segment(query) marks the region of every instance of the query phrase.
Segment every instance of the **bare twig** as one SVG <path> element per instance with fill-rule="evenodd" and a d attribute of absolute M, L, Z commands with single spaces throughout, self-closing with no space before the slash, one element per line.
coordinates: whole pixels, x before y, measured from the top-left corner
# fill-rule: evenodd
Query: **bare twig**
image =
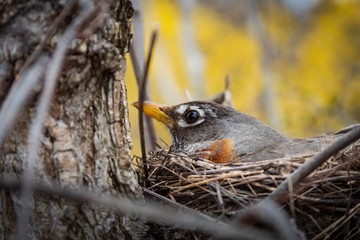
<path fill-rule="evenodd" d="M 61 12 L 57 17 L 54 22 L 36 47 L 31 56 L 27 58 L 19 73 L 20 76 L 25 72 L 30 65 L 34 63 L 34 62 L 40 55 L 47 42 L 54 34 L 59 24 L 63 22 L 65 17 L 69 15 L 70 13 L 74 8 L 78 1 L 79 0 L 71 0 L 66 4 Z"/>
<path fill-rule="evenodd" d="M 192 15 L 196 8 L 197 1 L 178 1 L 182 11 L 182 30 L 181 28 L 182 33 L 180 36 L 182 37 L 181 41 L 183 42 L 182 49 L 184 53 L 185 60 L 183 64 L 187 72 L 187 77 L 194 88 L 195 91 L 193 92 L 196 99 L 203 99 L 205 94 L 204 88 L 205 82 L 204 75 L 205 63 L 205 59 L 196 40 L 195 33 L 194 25 L 192 21 Z"/>
<path fill-rule="evenodd" d="M 0 113 L 0 145 L 6 137 L 7 133 L 11 130 L 17 116 L 21 113 L 23 108 L 33 92 L 34 87 L 38 84 L 39 80 L 41 77 L 46 66 L 47 58 L 43 56 L 39 58 L 39 59 L 33 66 L 29 68 L 26 74 L 21 75 L 19 80 L 14 83 L 9 92 L 2 106 Z"/>
<path fill-rule="evenodd" d="M 204 218 L 208 219 L 208 221 L 218 222 L 213 218 L 207 215 L 200 212 L 196 212 L 196 211 L 186 206 L 173 201 L 168 198 L 167 198 L 152 191 L 145 188 L 143 188 L 143 191 L 150 196 L 151 196 L 171 206 L 175 209 L 179 210 L 184 209 L 189 213 L 198 215 Z"/>
<path fill-rule="evenodd" d="M 2 103 L 8 93 L 11 86 L 14 80 L 14 66 L 7 61 L 2 61 L 0 64 L 0 109 L 2 104 Z M 9 50 L 10 49 L 6 49 L 5 51 Z M 9 53 L 6 54 L 9 55 Z"/>
<path fill-rule="evenodd" d="M 285 196 L 289 193 L 288 185 L 290 178 L 294 186 L 295 186 L 312 172 L 330 157 L 353 142 L 360 138 L 360 126 L 356 126 L 353 130 L 341 137 L 339 140 L 332 144 L 323 151 L 319 153 L 307 161 L 303 164 L 284 181 L 280 184 L 278 188 L 267 197 L 267 200 L 272 200 L 276 202 L 281 203 L 286 200 Z"/>
<path fill-rule="evenodd" d="M 181 191 L 195 187 L 196 187 L 213 182 L 224 179 L 229 178 L 242 176 L 240 175 L 244 174 L 240 171 L 235 171 L 230 173 L 222 174 L 222 175 L 211 178 L 206 178 L 203 180 L 197 181 L 195 182 L 181 187 L 176 190 L 175 190 L 171 193 L 174 194 Z"/>
<path fill-rule="evenodd" d="M 78 16 L 77 16 L 66 30 L 64 34 L 60 39 L 47 68 L 45 76 L 45 82 L 38 102 L 36 108 L 36 114 L 33 122 L 30 128 L 28 139 L 29 144 L 28 147 L 28 154 L 27 163 L 24 168 L 23 179 L 23 191 L 21 195 L 22 209 L 19 213 L 18 218 L 18 234 L 17 239 L 26 239 L 28 228 L 28 224 L 30 212 L 30 205 L 32 201 L 34 182 L 34 174 L 35 170 L 40 137 L 43 129 L 43 123 L 49 108 L 59 73 L 60 73 L 63 61 L 67 52 L 68 47 L 70 43 L 77 34 L 78 28 L 85 18 L 92 12 L 93 6 L 90 1 L 80 0 L 80 6 L 81 10 Z"/>
<path fill-rule="evenodd" d="M 198 157 L 164 150 L 158 150 L 149 157 L 149 169 L 153 174 L 148 179 L 152 184 L 151 189 L 173 201 L 199 211 L 213 214 L 215 216 L 221 217 L 223 213 L 228 217 L 238 213 L 240 209 L 266 198 L 270 194 L 294 171 L 315 155 L 306 153 L 279 159 L 248 163 L 241 162 L 222 165 L 215 165 L 211 162 L 200 160 Z M 352 209 L 360 201 L 357 197 L 360 191 L 360 187 L 358 179 L 360 175 L 359 163 L 360 151 L 360 140 L 335 155 L 308 177 L 293 187 L 292 199 L 286 205 L 287 211 L 292 210 L 296 221 L 309 238 L 318 234 L 342 216 L 348 220 L 340 222 L 341 227 L 350 226 L 349 231 L 354 231 L 357 225 L 356 216 L 350 213 L 346 215 L 348 205 Z M 275 227 L 287 227 L 280 224 L 274 225 L 265 221 L 273 218 L 265 213 L 262 218 L 261 214 L 252 217 L 258 222 L 254 225 L 263 229 L 270 229 L 279 234 Z M 336 231 L 330 230 L 324 232 L 322 236 L 328 235 L 332 238 L 339 236 L 347 237 L 347 233 L 337 226 Z M 214 197 L 213 189 L 219 189 L 226 210 L 219 207 L 218 202 Z M 299 214 L 299 209 L 311 214 L 312 218 L 303 214 Z M 237 170 L 243 172 L 240 178 L 238 174 L 230 175 Z M 166 231 L 170 229 L 164 226 L 158 226 L 162 230 Z M 216 188 L 216 181 L 220 183 L 220 188 Z M 240 204 L 236 203 L 233 199 L 237 200 Z"/>
<path fill-rule="evenodd" d="M 143 19 L 142 8 L 140 0 L 132 0 L 133 8 L 134 8 L 133 19 L 133 23 L 134 35 L 130 51 L 130 55 L 133 66 L 133 68 L 137 83 L 139 87 L 140 87 L 143 74 L 143 62 L 145 58 L 144 39 L 144 32 Z"/>
<path fill-rule="evenodd" d="M 302 235 L 300 230 L 295 227 L 289 220 L 290 217 L 287 215 L 285 211 L 281 209 L 278 205 L 271 201 L 266 201 L 254 206 L 247 209 L 239 216 L 238 221 L 252 225 L 256 223 L 257 224 L 261 223 L 266 225 L 266 226 L 271 228 L 271 230 L 275 231 L 276 239 L 281 239 L 285 240 L 290 239 L 304 239 Z"/>
<path fill-rule="evenodd" d="M 194 212 L 180 211 L 165 207 L 159 207 L 156 205 L 151 204 L 120 197 L 106 196 L 103 192 L 101 195 L 81 189 L 71 189 L 65 188 L 55 185 L 51 186 L 37 182 L 33 186 L 33 190 L 39 193 L 53 196 L 56 195 L 71 200 L 83 203 L 96 204 L 109 208 L 118 210 L 127 214 L 133 214 L 144 217 L 152 221 L 161 223 L 168 225 L 180 227 L 184 229 L 197 230 L 212 234 L 214 236 L 224 239 L 268 239 L 266 235 L 260 230 L 255 230 L 247 228 L 243 228 L 241 225 L 233 226 L 227 224 L 213 219 L 209 216 L 204 217 Z M 21 189 L 25 186 L 16 180 L 4 179 L 0 179 L 0 189 L 13 190 Z"/>
<path fill-rule="evenodd" d="M 188 99 L 186 100 L 190 101 L 193 101 L 190 93 L 188 88 L 186 88 L 186 94 Z"/>
<path fill-rule="evenodd" d="M 343 226 L 343 224 L 347 222 L 355 215 L 360 212 L 360 204 L 358 204 L 354 207 L 348 212 L 350 214 L 346 214 L 341 217 L 336 221 L 334 222 L 323 231 L 313 238 L 313 240 L 322 239 L 330 239 L 328 238 L 333 236 L 331 235 L 338 229 Z M 328 236 L 323 236 L 326 235 Z"/>
<path fill-rule="evenodd" d="M 144 124 L 143 119 L 144 115 L 143 110 L 143 104 L 145 99 L 145 95 L 147 78 L 149 70 L 152 54 L 154 47 L 158 34 L 159 29 L 158 25 L 156 25 L 153 30 L 151 34 L 151 36 L 149 50 L 145 64 L 144 68 L 144 72 L 141 84 L 139 90 L 139 127 L 141 139 L 140 138 L 141 143 L 141 147 L 143 163 L 144 167 L 144 175 L 145 179 L 144 183 L 146 186 L 146 183 L 148 179 L 148 171 L 146 159 L 146 151 L 144 135 Z"/>
<path fill-rule="evenodd" d="M 134 35 L 132 43 L 130 50 L 130 55 L 133 67 L 134 72 L 139 89 L 140 89 L 143 73 L 144 75 L 144 70 L 143 66 L 145 57 L 144 42 L 144 34 L 143 17 L 141 4 L 140 0 L 132 0 L 133 6 L 134 7 L 133 22 Z M 145 122 L 144 127 L 146 131 L 145 139 L 146 145 L 149 151 L 156 149 L 156 144 L 157 138 L 155 129 L 152 118 L 148 116 L 145 116 Z M 145 95 L 144 100 L 150 100 L 150 96 L 148 84 L 148 81 L 146 81 L 145 91 Z"/>
<path fill-rule="evenodd" d="M 209 101 L 217 103 L 222 105 L 227 106 L 234 108 L 234 104 L 232 98 L 231 91 L 231 83 L 229 75 L 227 74 L 225 78 L 225 90 L 208 99 Z"/>
<path fill-rule="evenodd" d="M 11 129 L 12 125 L 15 121 L 15 119 L 21 111 L 28 99 L 31 95 L 34 87 L 37 83 L 46 65 L 46 61 L 43 59 L 38 61 L 30 71 L 29 68 L 41 54 L 43 49 L 48 41 L 54 34 L 59 24 L 63 22 L 64 18 L 70 13 L 76 4 L 77 4 L 78 0 L 70 0 L 66 5 L 39 43 L 36 47 L 32 54 L 26 60 L 19 73 L 20 78 L 16 82 L 12 87 L 5 101 L 1 110 L 0 117 L 0 144 L 6 136 L 7 132 Z M 37 69 L 35 72 L 35 68 Z"/>

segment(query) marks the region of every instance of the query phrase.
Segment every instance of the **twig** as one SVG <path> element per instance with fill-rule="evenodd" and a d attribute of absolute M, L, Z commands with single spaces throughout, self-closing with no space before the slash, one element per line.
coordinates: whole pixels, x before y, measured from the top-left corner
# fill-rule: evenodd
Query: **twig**
<path fill-rule="evenodd" d="M 195 212 L 182 212 L 166 207 L 160 207 L 156 205 L 137 201 L 117 196 L 116 197 L 104 195 L 104 193 L 98 194 L 81 189 L 75 189 L 63 188 L 57 185 L 52 185 L 52 186 L 38 182 L 34 183 L 33 190 L 38 193 L 61 197 L 78 202 L 83 203 L 97 204 L 111 209 L 115 209 L 128 214 L 133 214 L 144 217 L 152 221 L 182 228 L 184 229 L 197 230 L 209 233 L 219 238 L 234 239 L 268 239 L 266 235 L 260 230 L 255 230 L 238 226 L 235 227 L 213 219 L 209 216 L 204 217 Z M 0 189 L 12 190 L 22 189 L 24 186 L 19 181 L 15 180 L 0 178 Z"/>
<path fill-rule="evenodd" d="M 207 215 L 200 212 L 196 212 L 194 209 L 190 208 L 185 205 L 180 204 L 171 200 L 170 199 L 163 196 L 145 188 L 143 188 L 143 191 L 149 195 L 166 203 L 178 210 L 185 209 L 188 213 L 195 214 L 207 219 L 210 221 L 217 222 L 217 220 Z"/>
<path fill-rule="evenodd" d="M 78 1 L 79 0 L 71 0 L 66 4 L 61 12 L 57 17 L 54 22 L 36 47 L 32 54 L 26 60 L 19 73 L 20 76 L 27 70 L 30 65 L 34 63 L 34 62 L 40 55 L 48 40 L 53 36 L 56 31 L 57 27 L 62 23 L 63 23 L 65 17 L 69 15 L 70 13 L 74 8 Z"/>
<path fill-rule="evenodd" d="M 348 199 L 352 199 L 353 191 L 353 184 L 352 184 L 350 179 L 351 179 L 350 175 L 351 169 L 350 170 L 351 165 L 349 164 L 348 163 L 347 170 L 347 174 L 348 180 L 346 180 L 350 183 L 349 186 L 349 191 L 350 189 Z M 347 210 L 345 216 L 346 214 L 347 218 L 350 213 L 350 211 L 349 211 L 351 207 L 350 204 L 351 204 L 350 201 L 348 201 L 347 206 L 348 212 Z M 345 232 L 349 232 L 350 225 L 350 221 L 348 221 L 344 229 Z M 353 150 L 351 153 L 352 157 L 353 155 Z"/>
<path fill-rule="evenodd" d="M 132 4 L 134 9 L 133 17 L 133 21 L 134 35 L 130 51 L 130 55 L 133 66 L 133 68 L 137 83 L 139 87 L 140 87 L 143 74 L 143 62 L 145 58 L 144 41 L 144 32 L 143 19 L 142 8 L 140 0 L 132 0 Z M 141 61 L 141 66 L 139 61 L 139 60 Z"/>
<path fill-rule="evenodd" d="M 144 34 L 143 17 L 141 4 L 140 0 L 132 0 L 133 8 L 134 8 L 133 21 L 134 36 L 130 50 L 130 56 L 132 63 L 135 76 L 139 89 L 140 89 L 143 73 L 144 75 L 143 62 L 145 57 L 144 42 Z M 153 151 L 156 147 L 157 138 L 153 120 L 150 116 L 145 116 L 145 122 L 144 127 L 146 131 L 145 139 L 146 145 L 149 151 Z M 146 80 L 145 95 L 144 100 L 150 100 L 150 95 L 147 81 Z"/>
<path fill-rule="evenodd" d="M 144 115 L 143 111 L 143 107 L 145 96 L 147 78 L 149 70 L 152 54 L 154 47 L 155 43 L 157 39 L 159 28 L 157 24 L 153 29 L 151 35 L 149 50 L 147 58 L 145 64 L 144 68 L 144 72 L 141 84 L 139 90 L 139 122 L 140 137 L 141 137 L 140 141 L 141 145 L 142 156 L 144 168 L 144 178 L 145 176 L 144 186 L 146 186 L 148 179 L 148 170 L 146 158 L 146 151 L 144 133 L 144 123 L 143 119 Z"/>
<path fill-rule="evenodd" d="M 188 88 L 186 88 L 186 93 L 188 100 L 189 101 L 193 101 L 190 93 Z"/>
<path fill-rule="evenodd" d="M 225 206 L 223 198 L 221 193 L 222 193 L 221 189 L 220 184 L 217 180 L 216 183 L 212 185 L 209 185 L 216 189 L 216 197 L 218 198 L 216 198 L 218 202 L 218 204 L 221 208 L 222 212 L 222 216 L 224 214 L 225 210 Z"/>
<path fill-rule="evenodd" d="M 155 149 L 157 145 L 156 141 L 157 139 L 156 133 L 152 118 L 148 116 L 144 116 L 145 120 L 144 125 L 144 129 L 145 127 L 147 133 L 145 136 L 146 142 L 147 147 L 148 145 L 148 150 L 150 151 Z M 139 63 L 136 57 L 136 52 L 135 48 L 131 45 L 130 53 L 131 59 L 135 74 L 137 80 L 139 77 L 139 81 L 141 84 L 141 72 Z M 149 84 L 146 84 L 145 88 L 145 93 L 144 100 L 149 100 L 149 95 L 147 89 L 147 85 Z M 139 91 L 141 87 L 139 83 Z"/>
<path fill-rule="evenodd" d="M 93 6 L 90 2 L 84 0 L 80 0 L 80 11 L 78 16 L 77 16 L 66 30 L 63 35 L 59 40 L 58 44 L 48 65 L 45 77 L 45 83 L 36 107 L 36 114 L 33 122 L 30 128 L 28 139 L 29 142 L 28 147 L 28 151 L 27 164 L 24 164 L 24 170 L 22 183 L 23 185 L 23 190 L 21 194 L 22 209 L 19 212 L 17 217 L 18 221 L 17 230 L 18 228 L 17 239 L 26 239 L 28 228 L 28 224 L 30 213 L 30 205 L 32 201 L 34 182 L 34 175 L 36 164 L 38 147 L 40 143 L 39 141 L 42 133 L 44 120 L 48 111 L 56 84 L 58 76 L 61 70 L 63 61 L 67 52 L 69 44 L 77 34 L 78 27 L 88 15 L 92 12 Z"/>
<path fill-rule="evenodd" d="M 150 179 L 154 183 L 152 190 L 188 207 L 203 212 L 209 212 L 215 216 L 220 216 L 224 212 L 213 198 L 215 193 L 209 192 L 217 188 L 215 182 L 209 182 L 205 184 L 195 186 L 196 184 L 219 177 L 220 189 L 225 206 L 225 216 L 234 216 L 242 207 L 233 204 L 231 197 L 246 205 L 253 204 L 264 199 L 280 185 L 286 178 L 292 172 L 310 160 L 309 153 L 299 154 L 293 158 L 284 158 L 273 161 L 263 161 L 255 163 L 242 163 L 219 165 L 217 169 L 209 163 L 202 161 L 197 158 L 175 152 L 157 151 L 147 160 L 157 164 L 149 165 L 149 170 L 153 169 L 157 171 Z M 359 141 L 339 153 L 333 156 L 324 164 L 299 184 L 294 186 L 291 203 L 286 209 L 292 211 L 298 224 L 302 226 L 308 237 L 314 236 L 334 222 L 346 212 L 346 206 L 350 203 L 350 208 L 354 207 L 360 200 L 356 198 L 360 191 L 358 179 L 360 175 L 358 161 L 360 152 Z M 349 222 L 351 227 L 349 231 L 353 231 L 356 226 L 356 216 L 345 215 L 344 219 L 350 219 L 341 222 L 341 226 L 331 235 L 332 239 L 338 234 L 348 239 L 347 233 L 342 229 Z M 254 219 L 259 221 L 254 225 L 263 229 L 274 229 L 273 224 L 265 222 L 272 217 L 268 215 L 263 218 L 255 215 Z M 299 212 L 299 208 L 313 214 L 312 221 Z M 245 178 L 227 175 L 235 170 L 240 170 Z M 348 199 L 350 190 L 350 183 L 352 187 L 352 199 Z M 250 191 L 246 184 L 250 184 L 254 191 Z M 166 161 L 162 162 L 167 156 L 170 156 Z M 350 171 L 345 166 L 351 166 Z M 204 176 L 197 176 L 200 172 Z M 186 189 L 189 185 L 194 187 Z M 229 197 L 224 193 L 229 192 Z M 287 226 L 279 224 L 283 228 Z M 157 180 L 155 174 L 158 175 Z"/>
<path fill-rule="evenodd" d="M 9 92 L 2 106 L 0 113 L 0 144 L 4 141 L 8 132 L 12 129 L 12 125 L 16 122 L 16 117 L 21 113 L 23 108 L 33 92 L 34 88 L 43 74 L 43 72 L 46 66 L 47 58 L 43 56 L 32 66 L 28 70 L 25 74 L 21 75 L 19 80 L 14 83 Z"/>
<path fill-rule="evenodd" d="M 295 186 L 306 177 L 311 173 L 331 156 L 347 146 L 360 138 L 360 126 L 356 126 L 353 130 L 342 136 L 339 140 L 332 144 L 323 151 L 319 153 L 307 161 L 303 164 L 284 181 L 280 184 L 278 188 L 268 196 L 265 200 L 272 200 L 276 202 L 281 203 L 286 200 L 284 195 L 287 195 L 289 190 L 288 187 L 290 177 L 294 187 Z"/>
<path fill-rule="evenodd" d="M 6 60 L 7 61 L 2 61 L 0 64 L 0 108 L 9 91 L 10 88 L 14 81 L 14 65 L 9 62 Z M 12 54 L 9 53 L 10 50 L 7 48 L 3 47 L 4 48 L 3 51 L 6 52 L 7 57 L 5 58 L 11 58 L 7 56 Z"/>
<path fill-rule="evenodd" d="M 295 203 L 293 187 L 292 179 L 290 177 L 288 182 L 289 196 L 289 206 L 291 214 L 294 219 L 296 219 Z"/>
<path fill-rule="evenodd" d="M 301 232 L 295 225 L 291 225 L 291 222 L 289 221 L 289 217 L 284 210 L 280 208 L 281 207 L 271 201 L 266 201 L 256 205 L 253 207 L 247 209 L 238 217 L 238 221 L 242 223 L 252 224 L 259 223 L 259 222 L 271 227 L 271 229 L 275 231 L 276 239 L 281 239 L 285 240 L 290 239 L 303 239 Z"/>
<path fill-rule="evenodd" d="M 323 231 L 313 238 L 312 240 L 322 239 L 329 239 L 334 232 L 342 226 L 348 221 L 356 214 L 359 212 L 360 212 L 360 204 L 357 204 L 356 206 L 352 208 L 349 212 L 349 214 L 346 214 L 341 217 L 336 221 L 334 222 Z M 324 238 L 323 238 L 325 234 L 326 235 L 328 235 Z M 330 233 L 328 232 L 331 231 Z"/>
<path fill-rule="evenodd" d="M 178 189 L 173 191 L 172 194 L 174 194 L 181 191 L 191 188 L 196 187 L 198 187 L 205 184 L 216 181 L 228 178 L 237 177 L 242 175 L 243 173 L 240 171 L 235 171 L 212 178 L 210 178 L 199 181 L 183 186 L 182 187 Z M 244 183 L 246 183 L 245 181 Z"/>

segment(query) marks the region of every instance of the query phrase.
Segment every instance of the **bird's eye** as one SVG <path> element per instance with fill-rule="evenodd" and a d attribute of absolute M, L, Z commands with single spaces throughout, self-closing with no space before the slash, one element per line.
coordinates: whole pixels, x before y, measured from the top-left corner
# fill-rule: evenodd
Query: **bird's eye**
<path fill-rule="evenodd" d="M 185 121 L 189 124 L 191 124 L 195 122 L 200 118 L 200 114 L 197 111 L 191 110 L 187 112 L 184 116 Z"/>

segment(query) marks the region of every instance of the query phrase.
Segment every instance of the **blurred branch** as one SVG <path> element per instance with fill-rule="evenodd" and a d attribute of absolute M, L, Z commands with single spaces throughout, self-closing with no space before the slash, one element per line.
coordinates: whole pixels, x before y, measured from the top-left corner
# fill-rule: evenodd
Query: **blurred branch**
<path fill-rule="evenodd" d="M 160 200 L 161 202 L 166 204 L 174 208 L 175 209 L 180 210 L 184 209 L 189 213 L 198 215 L 209 220 L 210 221 L 216 222 L 217 221 L 213 218 L 201 212 L 195 212 L 197 211 L 191 208 L 174 201 L 164 196 L 145 188 L 143 188 L 144 193 L 150 196 L 158 201 Z"/>
<path fill-rule="evenodd" d="M 196 89 L 195 96 L 196 99 L 203 99 L 205 94 L 204 87 L 205 83 L 203 73 L 204 75 L 204 57 L 200 51 L 194 35 L 194 24 L 192 21 L 191 14 L 197 3 L 197 0 L 190 0 L 184 1 L 180 0 L 179 3 L 182 8 L 183 13 L 182 22 L 183 29 L 181 34 L 183 42 L 182 51 L 184 52 L 186 68 L 187 69 L 188 77 L 191 83 Z"/>
<path fill-rule="evenodd" d="M 16 121 L 17 116 L 21 113 L 23 108 L 34 91 L 33 90 L 38 83 L 40 79 L 43 74 L 43 72 L 46 67 L 47 57 L 43 56 L 38 59 L 38 60 L 33 66 L 29 67 L 25 73 L 21 75 L 19 79 L 13 84 L 5 100 L 2 105 L 0 113 L 0 144 L 5 140 L 7 133 L 11 130 L 13 125 Z"/>
<path fill-rule="evenodd" d="M 189 101 L 193 101 L 190 93 L 188 88 L 186 88 L 186 93 L 188 102 Z"/>
<path fill-rule="evenodd" d="M 14 66 L 7 61 L 2 61 L 2 63 L 0 63 L 0 110 L 3 102 L 3 101 L 8 93 L 11 86 L 14 80 Z"/>
<path fill-rule="evenodd" d="M 30 57 L 27 58 L 19 73 L 20 77 L 25 71 L 29 66 L 35 62 L 35 61 L 40 55 L 48 40 L 53 36 L 56 31 L 58 26 L 63 22 L 66 16 L 68 16 L 78 2 L 78 0 L 70 0 L 64 7 L 60 14 L 59 15 L 41 40 L 39 44 L 38 44 L 33 52 Z"/>
<path fill-rule="evenodd" d="M 144 74 L 143 62 L 145 58 L 144 41 L 144 36 L 143 17 L 141 4 L 140 0 L 131 0 L 134 8 L 133 21 L 133 27 L 134 35 L 132 43 L 130 50 L 130 55 L 133 67 L 134 72 L 137 82 L 139 89 L 140 89 L 143 74 Z M 145 134 L 147 149 L 150 151 L 155 149 L 156 147 L 157 138 L 155 129 L 152 118 L 148 116 L 145 116 L 145 122 L 144 127 L 146 130 L 146 136 Z M 144 100 L 150 100 L 150 95 L 149 90 L 148 81 L 146 80 Z"/>
<path fill-rule="evenodd" d="M 75 38 L 80 26 L 83 22 L 85 18 L 89 16 L 94 8 L 92 2 L 84 0 L 79 0 L 80 11 L 78 15 L 67 28 L 64 33 L 59 39 L 57 46 L 49 63 L 45 75 L 45 80 L 43 88 L 36 107 L 36 114 L 30 128 L 28 138 L 28 149 L 27 160 L 24 165 L 23 182 L 23 187 L 21 197 L 22 208 L 17 217 L 18 221 L 17 230 L 17 239 L 26 239 L 28 230 L 30 211 L 30 204 L 32 203 L 32 199 L 34 183 L 35 170 L 37 157 L 37 153 L 43 129 L 43 123 L 48 111 L 55 88 L 58 76 L 61 70 L 64 59 L 71 41 Z M 67 11 L 69 9 L 64 7 L 63 11 Z M 64 16 L 61 13 L 60 16 Z"/>
<path fill-rule="evenodd" d="M 223 92 L 221 92 L 207 100 L 209 101 L 217 103 L 222 105 L 227 106 L 234 108 L 234 104 L 232 99 L 231 90 L 230 92 L 231 84 L 231 83 L 229 75 L 226 75 L 225 80 L 225 88 Z"/>
<path fill-rule="evenodd" d="M 180 211 L 170 208 L 137 201 L 130 199 L 119 197 L 107 196 L 104 194 L 97 194 L 81 189 L 73 189 L 65 188 L 55 185 L 46 185 L 39 182 L 34 182 L 33 186 L 33 190 L 38 193 L 54 196 L 59 196 L 64 198 L 82 203 L 94 204 L 121 211 L 127 214 L 134 214 L 138 216 L 144 217 L 152 221 L 191 230 L 197 230 L 212 234 L 214 236 L 223 239 L 268 239 L 267 235 L 260 230 L 249 229 L 238 225 L 234 226 L 218 221 L 210 216 L 204 217 L 195 212 L 189 213 L 184 210 Z M 16 180 L 12 180 L 0 178 L 0 189 L 3 189 L 11 191 L 26 188 L 23 184 Z"/>
<path fill-rule="evenodd" d="M 241 223 L 246 224 L 255 225 L 253 224 L 259 225 L 259 224 L 267 229 L 272 230 L 277 239 L 287 240 L 290 239 L 296 240 L 297 239 L 305 239 L 302 232 L 296 227 L 295 223 L 291 224 L 290 218 L 287 213 L 276 204 L 272 201 L 264 201 L 259 204 L 244 210 L 237 220 Z"/>
<path fill-rule="evenodd" d="M 274 72 L 271 67 L 271 62 L 275 59 L 278 48 L 271 40 L 264 27 L 264 25 L 260 16 L 260 9 L 259 5 L 262 1 L 248 0 L 246 1 L 248 20 L 251 29 L 253 33 L 257 39 L 261 47 L 262 55 L 262 81 L 264 86 L 262 92 L 261 103 L 265 108 L 266 113 L 269 123 L 277 129 L 279 130 L 281 129 L 280 120 L 281 118 L 279 110 L 276 104 L 276 98 L 277 98 L 275 86 L 276 86 L 276 78 L 274 78 Z M 264 4 L 272 4 L 272 3 L 264 1 Z"/>
<path fill-rule="evenodd" d="M 132 54 L 130 51 L 131 56 L 131 60 L 136 59 L 136 63 L 138 63 L 137 69 L 134 69 L 134 74 L 135 72 L 137 82 L 140 87 L 141 79 L 141 74 L 143 71 L 143 65 L 139 66 L 139 60 L 143 61 L 145 59 L 144 40 L 144 35 L 143 16 L 141 2 L 141 0 L 132 0 L 132 4 L 134 9 L 133 18 L 133 26 L 134 36 L 132 40 L 132 49 L 136 49 L 136 54 Z M 135 71 L 136 70 L 141 70 L 139 71 Z"/>
<path fill-rule="evenodd" d="M 358 203 L 345 214 L 338 219 L 338 220 L 334 222 L 323 231 L 318 234 L 314 237 L 313 236 L 312 240 L 325 239 L 323 240 L 330 239 L 331 239 L 333 235 L 332 234 L 337 230 L 343 226 L 342 222 L 347 222 L 353 217 L 360 212 L 360 203 Z M 353 239 L 352 237 L 348 235 L 349 238 L 345 238 L 348 239 Z M 348 228 L 347 231 L 348 232 L 349 232 Z M 357 235 L 352 235 L 355 236 Z"/>
<path fill-rule="evenodd" d="M 33 92 L 34 88 L 38 82 L 42 74 L 47 62 L 45 58 L 40 56 L 45 45 L 48 41 L 54 34 L 56 30 L 60 23 L 62 23 L 65 17 L 68 16 L 75 6 L 79 0 L 71 0 L 66 4 L 64 8 L 46 33 L 44 37 L 42 37 L 40 43 L 36 47 L 32 54 L 27 58 L 19 73 L 20 78 L 16 82 L 11 88 L 10 92 L 4 102 L 0 114 L 0 144 L 5 138 L 7 133 L 12 127 L 15 122 L 16 117 L 20 114 L 22 109 Z M 34 63 L 37 58 L 38 60 L 31 69 L 30 66 Z"/>
<path fill-rule="evenodd" d="M 148 75 L 152 55 L 154 48 L 154 46 L 158 36 L 159 27 L 157 24 L 153 29 L 151 35 L 149 50 L 144 69 L 144 74 L 139 89 L 139 110 L 138 114 L 139 118 L 139 123 L 141 147 L 143 164 L 145 181 L 144 182 L 145 187 L 148 179 L 148 171 L 147 166 L 145 142 L 144 133 L 144 123 L 143 119 L 144 115 L 143 110 L 143 106 L 145 98 Z"/>
<path fill-rule="evenodd" d="M 342 149 L 354 142 L 360 138 L 360 125 L 356 125 L 353 130 L 347 133 L 334 143 L 329 146 L 323 151 L 319 153 L 307 161 L 303 164 L 284 181 L 280 184 L 278 188 L 269 195 L 264 201 L 271 200 L 275 202 L 282 203 L 287 199 L 287 195 L 289 192 L 289 182 L 291 181 L 294 187 L 310 174 L 318 167 L 333 155 Z"/>

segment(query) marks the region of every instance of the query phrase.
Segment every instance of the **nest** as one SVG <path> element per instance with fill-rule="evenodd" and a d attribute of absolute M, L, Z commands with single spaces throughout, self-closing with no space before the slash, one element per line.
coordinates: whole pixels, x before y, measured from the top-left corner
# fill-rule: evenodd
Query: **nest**
<path fill-rule="evenodd" d="M 286 159 L 279 159 L 249 163 L 215 164 L 206 160 L 162 149 L 152 153 L 148 161 L 150 186 L 148 189 L 165 197 L 178 204 L 215 217 L 223 216 L 230 217 L 236 215 L 243 209 L 266 198 L 270 193 L 274 191 L 281 182 L 312 156 L 298 156 Z M 360 140 L 335 155 L 329 159 L 293 189 L 285 206 L 290 215 L 296 221 L 297 225 L 305 234 L 307 239 L 354 239 L 359 237 L 360 207 Z"/>

